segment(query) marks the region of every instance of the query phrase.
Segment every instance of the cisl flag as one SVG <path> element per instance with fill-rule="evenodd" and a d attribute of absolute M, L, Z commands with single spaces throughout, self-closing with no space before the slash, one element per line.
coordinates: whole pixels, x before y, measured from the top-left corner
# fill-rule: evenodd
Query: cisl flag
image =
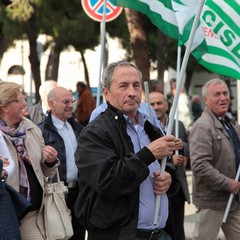
<path fill-rule="evenodd" d="M 240 12 L 240 5 L 238 1 L 232 0 L 222 1 L 224 0 L 207 0 L 204 6 L 201 17 L 201 21 L 202 27 L 207 45 L 207 52 L 198 60 L 200 64 L 204 66 L 211 71 L 238 79 L 240 79 Z"/>
<path fill-rule="evenodd" d="M 198 61 L 202 65 L 211 71 L 217 73 L 235 78 L 240 79 L 240 30 L 239 26 L 240 20 L 240 4 L 235 0 L 206 0 L 201 14 L 200 23 L 195 36 L 192 48 L 192 54 Z M 194 17 L 198 7 L 198 0 L 115 0 L 109 0 L 114 4 L 133 9 L 141 12 L 147 15 L 153 23 L 167 35 L 177 39 L 182 43 L 186 43 L 189 37 Z"/>

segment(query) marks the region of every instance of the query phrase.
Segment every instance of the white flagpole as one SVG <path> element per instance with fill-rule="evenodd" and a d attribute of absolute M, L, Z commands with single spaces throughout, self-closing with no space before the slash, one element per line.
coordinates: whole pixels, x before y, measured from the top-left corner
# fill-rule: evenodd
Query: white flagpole
<path fill-rule="evenodd" d="M 227 219 L 231 206 L 233 200 L 234 194 L 230 194 L 229 201 L 228 199 L 227 207 L 226 207 L 223 219 L 223 221 L 221 222 L 226 223 Z M 239 165 L 235 179 L 237 181 L 239 180 L 240 172 L 240 165 Z"/>
<path fill-rule="evenodd" d="M 226 223 L 227 219 L 231 206 L 233 200 L 234 194 L 230 194 L 229 198 L 225 211 L 223 219 L 223 221 L 221 222 Z M 239 91 L 240 93 L 240 81 L 237 80 L 237 91 L 238 95 L 237 99 L 238 105 L 237 103 L 238 109 L 238 123 L 240 124 L 240 96 Z M 240 172 L 240 165 L 239 165 L 235 179 L 237 181 L 239 180 Z"/>
<path fill-rule="evenodd" d="M 145 92 L 146 102 L 148 106 L 149 119 L 150 123 L 153 123 L 153 118 L 150 104 L 149 95 L 149 91 L 148 82 L 146 81 L 144 81 L 144 86 Z"/>
<path fill-rule="evenodd" d="M 234 194 L 230 194 L 229 198 L 225 211 L 223 219 L 223 221 L 221 222 L 226 223 L 227 219 L 231 206 L 233 200 Z M 237 106 L 240 106 L 240 96 L 239 91 L 240 93 L 240 81 L 237 80 L 237 91 L 238 95 L 237 102 L 238 102 Z M 240 165 L 239 165 L 235 179 L 237 181 L 239 180 L 240 172 Z M 240 125 L 240 107 L 238 107 L 238 122 Z"/>
<path fill-rule="evenodd" d="M 183 60 L 179 76 L 179 84 L 177 84 L 176 93 L 173 100 L 173 104 L 170 111 L 169 118 L 169 122 L 167 130 L 167 135 L 171 134 L 173 126 L 174 118 L 174 117 L 176 110 L 180 92 L 184 78 L 184 73 L 185 73 L 192 45 L 195 34 L 199 21 L 203 6 L 204 6 L 205 0 L 200 0 L 199 7 L 195 17 L 194 20 L 190 35 L 189 40 L 187 44 L 186 49 Z M 153 223 L 156 225 L 158 222 L 158 215 L 160 207 L 160 195 L 157 195 L 156 200 L 155 207 L 155 211 Z M 160 175 L 164 173 L 165 171 L 167 158 L 164 158 L 161 163 L 160 174 Z"/>
<path fill-rule="evenodd" d="M 179 77 L 181 62 L 181 48 L 182 50 L 181 46 L 178 45 L 177 52 L 177 80 L 176 84 L 179 84 Z M 178 138 L 179 138 L 179 103 L 177 106 L 175 117 L 176 121 L 175 122 L 175 137 Z M 175 152 L 176 156 L 177 154 L 178 156 L 179 152 L 177 149 Z"/>
<path fill-rule="evenodd" d="M 105 44 L 106 26 L 106 10 L 107 0 L 104 0 L 103 11 L 103 18 L 100 24 L 101 34 L 101 53 L 100 57 L 99 74 L 99 80 L 97 92 L 97 97 L 96 106 L 97 108 L 100 104 L 100 100 L 101 82 L 101 77 L 103 65 L 105 57 Z"/>

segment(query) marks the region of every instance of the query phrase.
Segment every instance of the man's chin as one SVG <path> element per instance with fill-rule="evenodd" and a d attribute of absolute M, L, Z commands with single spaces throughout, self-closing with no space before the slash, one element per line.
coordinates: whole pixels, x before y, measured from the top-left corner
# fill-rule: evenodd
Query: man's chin
<path fill-rule="evenodd" d="M 219 112 L 224 113 L 222 112 L 226 113 L 228 111 L 228 107 L 224 106 L 222 106 L 219 110 Z"/>
<path fill-rule="evenodd" d="M 72 112 L 70 113 L 71 112 L 67 113 L 64 115 L 68 118 L 72 117 Z"/>
<path fill-rule="evenodd" d="M 122 110 L 122 111 L 124 114 L 127 113 L 125 114 L 130 113 L 136 113 L 138 109 L 138 105 L 134 106 L 130 106 L 126 107 L 123 109 Z"/>
<path fill-rule="evenodd" d="M 131 104 L 130 103 L 127 107 L 126 105 L 126 109 L 135 110 L 133 109 L 138 109 L 139 105 L 138 103 L 135 103 Z"/>

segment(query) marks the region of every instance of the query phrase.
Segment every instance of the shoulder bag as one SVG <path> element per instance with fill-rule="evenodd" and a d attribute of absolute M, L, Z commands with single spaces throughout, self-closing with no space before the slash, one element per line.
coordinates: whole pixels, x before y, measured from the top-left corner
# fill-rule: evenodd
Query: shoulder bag
<path fill-rule="evenodd" d="M 71 213 L 66 204 L 65 198 L 65 194 L 67 194 L 68 190 L 67 186 L 65 186 L 63 182 L 60 181 L 59 173 L 57 169 L 57 182 L 53 183 L 51 178 L 46 178 L 45 181 L 44 193 L 43 206 L 44 222 L 46 233 L 46 238 L 49 240 L 65 239 L 69 239 L 73 235 L 73 231 L 71 219 Z"/>

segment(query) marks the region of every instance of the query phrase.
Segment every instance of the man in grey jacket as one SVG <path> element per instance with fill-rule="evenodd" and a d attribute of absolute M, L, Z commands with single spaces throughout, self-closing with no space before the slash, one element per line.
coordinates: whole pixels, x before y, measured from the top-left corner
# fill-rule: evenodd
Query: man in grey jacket
<path fill-rule="evenodd" d="M 232 115 L 228 112 L 230 100 L 229 90 L 225 82 L 220 79 L 212 79 L 205 84 L 202 89 L 202 94 L 203 100 L 206 106 L 201 116 L 196 122 L 191 129 L 189 135 L 190 153 L 191 165 L 193 173 L 193 202 L 198 208 L 193 240 L 208 239 L 217 239 L 218 233 L 221 227 L 227 240 L 233 240 L 240 239 L 240 209 L 239 194 L 240 184 L 235 178 L 240 159 L 239 153 L 240 151 L 240 127 L 236 122 Z M 226 223 L 222 223 L 224 214 L 230 194 L 235 195 Z"/>

